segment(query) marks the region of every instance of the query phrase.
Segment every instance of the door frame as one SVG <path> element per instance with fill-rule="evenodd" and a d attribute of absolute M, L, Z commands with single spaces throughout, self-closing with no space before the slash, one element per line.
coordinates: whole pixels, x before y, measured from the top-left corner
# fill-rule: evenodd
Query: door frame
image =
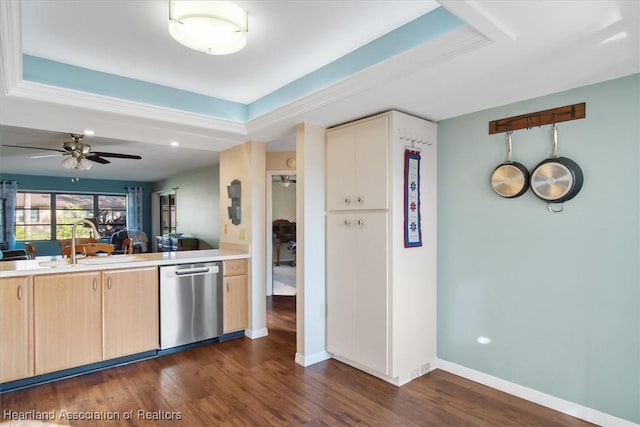
<path fill-rule="evenodd" d="M 273 200 L 272 181 L 274 176 L 287 175 L 291 177 L 296 177 L 296 171 L 289 169 L 284 169 L 280 170 L 266 170 L 266 222 L 265 226 L 266 234 L 266 271 L 266 296 L 273 296 L 273 234 L 272 230 L 273 214 Z M 297 196 L 296 198 L 296 207 L 298 203 Z"/>

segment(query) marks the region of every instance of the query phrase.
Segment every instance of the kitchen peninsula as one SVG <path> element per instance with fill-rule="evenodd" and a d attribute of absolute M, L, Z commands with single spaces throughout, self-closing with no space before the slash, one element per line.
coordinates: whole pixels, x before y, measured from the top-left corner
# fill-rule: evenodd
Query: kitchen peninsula
<path fill-rule="evenodd" d="M 241 336 L 248 324 L 248 253 L 225 250 L 198 250 L 185 252 L 170 252 L 88 257 L 78 259 L 78 264 L 69 264 L 67 259 L 56 257 L 45 257 L 32 260 L 0 262 L 0 392 L 164 354 L 160 344 L 161 288 L 163 272 L 168 266 L 188 266 L 193 274 L 204 273 L 206 269 L 200 266 L 220 265 L 212 270 L 216 290 L 207 290 L 205 295 L 212 296 L 220 301 L 218 312 L 213 314 L 222 324 L 221 333 L 200 343 L 206 343 Z M 191 305 L 203 305 L 202 298 L 194 297 Z M 193 288 L 201 286 L 195 277 L 189 285 Z M 172 348 L 174 352 L 188 346 Z"/>

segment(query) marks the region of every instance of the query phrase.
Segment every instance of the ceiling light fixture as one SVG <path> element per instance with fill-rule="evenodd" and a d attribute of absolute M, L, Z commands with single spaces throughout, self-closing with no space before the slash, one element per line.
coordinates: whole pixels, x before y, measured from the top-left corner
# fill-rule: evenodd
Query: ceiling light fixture
<path fill-rule="evenodd" d="M 281 175 L 280 178 L 279 185 L 283 188 L 288 188 L 292 182 L 289 176 L 285 175 Z"/>
<path fill-rule="evenodd" d="M 71 156 L 62 161 L 62 166 L 67 169 L 89 170 L 92 166 L 92 163 L 90 161 L 83 157 L 78 158 L 74 156 Z"/>
<path fill-rule="evenodd" d="M 212 55 L 223 55 L 235 53 L 244 48 L 247 42 L 246 38 L 247 28 L 247 13 L 236 5 L 227 1 L 205 1 L 169 0 L 169 32 L 173 38 L 181 44 L 189 48 Z"/>

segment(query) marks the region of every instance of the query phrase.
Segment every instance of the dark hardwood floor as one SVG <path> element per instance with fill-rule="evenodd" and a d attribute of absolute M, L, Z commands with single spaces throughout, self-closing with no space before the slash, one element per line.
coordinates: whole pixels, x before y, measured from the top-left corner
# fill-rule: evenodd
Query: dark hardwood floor
<path fill-rule="evenodd" d="M 440 370 L 436 370 L 399 388 L 333 360 L 326 361 L 304 368 L 294 363 L 295 350 L 295 296 L 268 297 L 268 337 L 254 340 L 242 338 L 232 340 L 0 395 L 0 425 L 41 425 L 35 422 L 10 421 L 11 414 L 33 417 L 54 411 L 55 418 L 48 425 L 108 426 L 127 425 L 244 426 L 471 426 L 586 426 L 591 424 L 464 379 Z M 120 418 L 114 421 L 70 420 L 62 417 L 84 417 L 88 415 Z"/>

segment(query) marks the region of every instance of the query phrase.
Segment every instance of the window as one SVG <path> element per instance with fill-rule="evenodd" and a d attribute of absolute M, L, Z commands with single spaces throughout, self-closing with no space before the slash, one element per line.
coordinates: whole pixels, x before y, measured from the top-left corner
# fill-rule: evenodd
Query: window
<path fill-rule="evenodd" d="M 100 236 L 93 236 L 97 238 L 109 236 L 115 232 L 126 228 L 126 195 L 85 194 L 37 192 L 19 192 L 17 196 L 16 213 L 16 240 L 59 240 L 71 237 L 71 231 L 73 223 L 81 219 L 90 218 L 96 218 L 97 226 Z M 86 227 L 77 227 L 76 234 L 80 237 L 90 237 L 90 229 Z"/>
<path fill-rule="evenodd" d="M 98 230 L 102 236 L 109 236 L 115 232 L 126 228 L 126 196 L 110 195 L 98 195 L 97 200 L 98 206 L 97 225 Z"/>
<path fill-rule="evenodd" d="M 161 227 L 161 234 L 166 235 L 176 233 L 176 197 L 175 193 L 160 195 L 160 213 L 161 217 L 160 221 Z"/>
<path fill-rule="evenodd" d="M 15 227 L 16 240 L 50 240 L 52 235 L 51 194 L 45 193 L 32 193 L 18 192 L 16 196 Z M 36 222 L 32 218 L 37 218 Z M 31 212 L 38 212 L 34 214 Z"/>
<path fill-rule="evenodd" d="M 81 219 L 95 217 L 94 213 L 93 196 L 85 194 L 55 194 L 55 211 L 56 223 L 55 232 L 56 240 L 72 238 L 72 224 Z M 89 235 L 90 228 L 80 227 L 76 231 L 76 235 L 80 237 L 92 237 L 96 238 L 98 237 Z"/>

